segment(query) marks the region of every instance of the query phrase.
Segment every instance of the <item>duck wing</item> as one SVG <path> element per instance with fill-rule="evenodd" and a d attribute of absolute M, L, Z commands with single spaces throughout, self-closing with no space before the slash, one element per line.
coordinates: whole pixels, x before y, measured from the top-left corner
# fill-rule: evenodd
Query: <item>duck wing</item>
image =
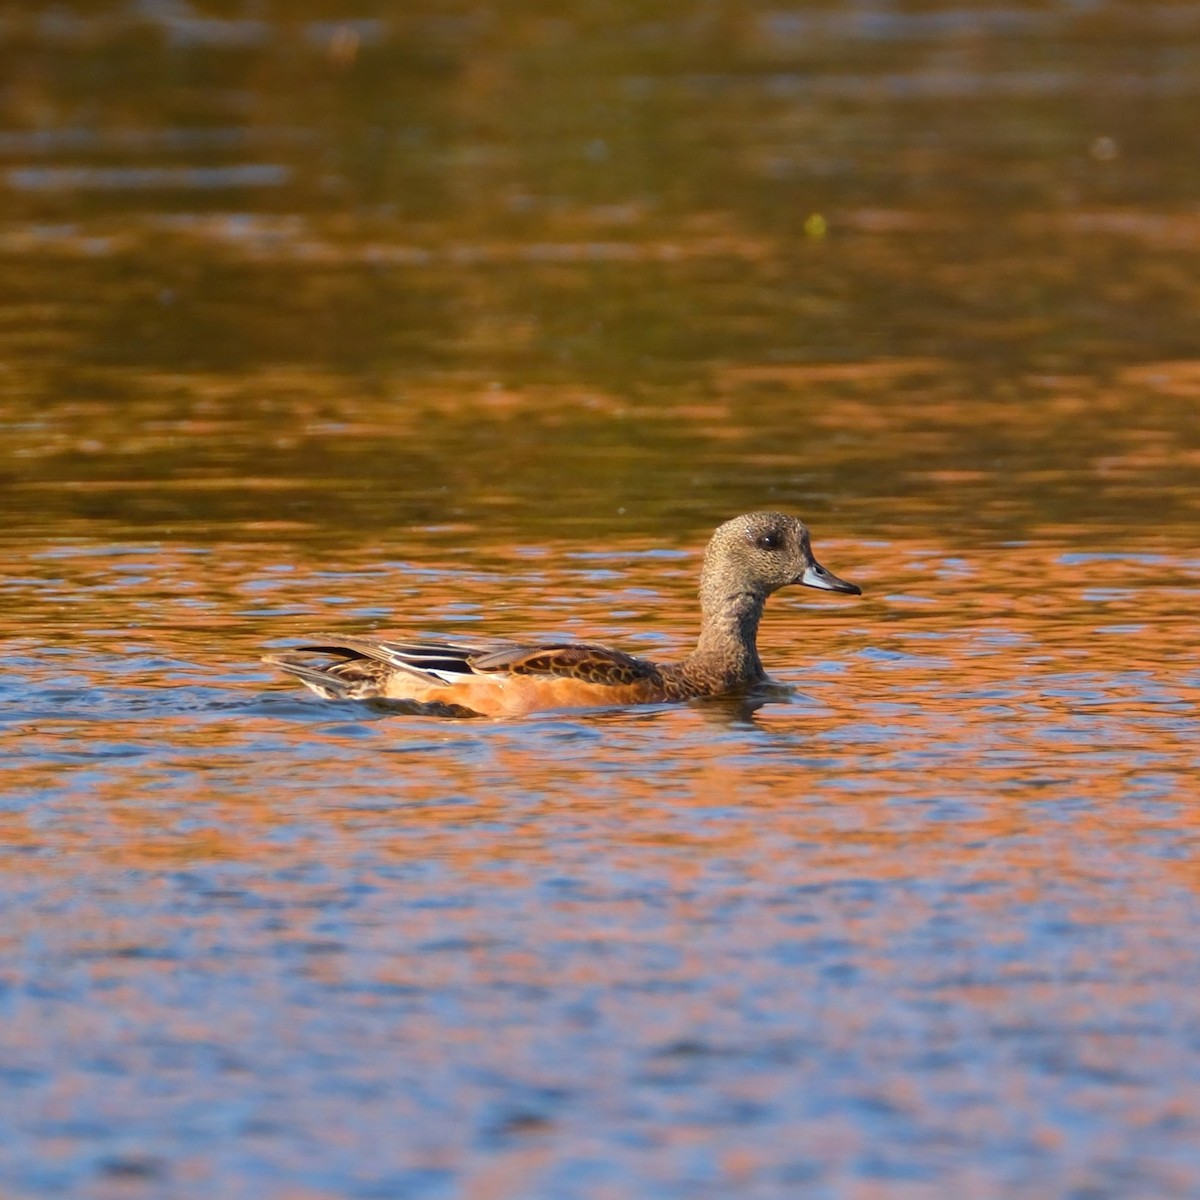
<path fill-rule="evenodd" d="M 427 642 L 406 642 L 338 635 L 315 634 L 302 646 L 264 656 L 264 660 L 295 676 L 319 694 L 330 699 L 362 699 L 385 694 L 388 677 L 398 671 L 433 686 L 451 684 L 474 675 L 513 675 L 568 678 L 612 687 L 659 679 L 659 670 L 653 663 L 600 645 L 575 642 L 524 644 L 498 640 Z"/>
<path fill-rule="evenodd" d="M 510 644 L 494 641 L 473 643 L 447 642 L 396 642 L 378 639 L 318 633 L 304 644 L 285 651 L 265 655 L 263 660 L 298 678 L 318 694 L 328 699 L 366 699 L 385 695 L 389 678 L 399 671 L 431 686 L 443 685 L 474 674 L 470 662 L 472 657 L 497 651 Z"/>
<path fill-rule="evenodd" d="M 618 686 L 659 679 L 659 669 L 651 662 L 601 645 L 574 642 L 570 643 L 528 645 L 512 644 L 483 653 L 471 655 L 467 661 L 472 670 L 480 674 L 499 673 L 570 678 L 603 685 Z"/>

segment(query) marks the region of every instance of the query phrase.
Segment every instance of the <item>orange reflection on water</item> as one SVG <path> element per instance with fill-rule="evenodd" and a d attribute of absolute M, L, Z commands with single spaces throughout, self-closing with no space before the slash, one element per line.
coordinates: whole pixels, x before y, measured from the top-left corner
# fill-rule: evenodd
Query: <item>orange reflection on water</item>
<path fill-rule="evenodd" d="M 207 555 L 154 553 L 154 585 L 138 603 L 151 608 L 187 596 L 195 613 L 170 629 L 104 630 L 104 605 L 130 602 L 87 557 L 51 560 L 56 585 L 89 604 L 89 654 L 113 656 L 91 684 L 104 743 L 117 747 L 111 769 L 100 753 L 88 766 L 92 796 L 83 836 L 116 855 L 251 858 L 267 851 L 269 829 L 307 793 L 315 800 L 334 780 L 345 795 L 376 794 L 385 779 L 397 788 L 395 818 L 433 838 L 439 825 L 499 821 L 513 795 L 569 796 L 571 814 L 613 814 L 615 828 L 635 846 L 666 840 L 695 849 L 757 845 L 765 816 L 784 843 L 824 830 L 833 840 L 824 853 L 896 837 L 973 839 L 983 833 L 967 824 L 892 832 L 888 805 L 898 796 L 911 806 L 971 794 L 988 800 L 987 837 L 1016 833 L 1029 818 L 1022 806 L 1068 795 L 1089 803 L 1072 821 L 1074 835 L 1109 831 L 1160 827 L 1148 812 L 1122 806 L 1132 782 L 1149 773 L 1162 777 L 1159 800 L 1180 799 L 1190 785 L 1190 729 L 1182 718 L 1196 702 L 1198 687 L 1174 653 L 1189 620 L 1188 573 L 1164 554 L 1067 554 L 1055 546 L 1000 547 L 967 558 L 924 545 L 890 545 L 884 570 L 852 561 L 863 552 L 836 540 L 822 556 L 867 586 L 865 601 L 837 603 L 796 592 L 773 599 L 760 638 L 767 667 L 798 694 L 743 715 L 721 706 L 549 718 L 524 737 L 520 728 L 371 715 L 354 738 L 354 706 L 331 713 L 252 665 L 262 643 L 317 628 L 452 629 L 454 608 L 471 616 L 470 630 L 598 636 L 662 658 L 685 652 L 694 628 L 691 563 L 612 555 L 581 570 L 570 560 L 538 559 L 535 573 L 518 557 L 507 572 L 429 572 L 397 589 L 406 573 L 325 562 L 318 577 L 302 562 L 269 577 L 266 593 L 249 579 L 279 548 L 242 546 L 222 562 Z M 32 760 L 14 782 L 32 792 L 61 784 L 55 748 L 88 756 L 95 730 L 61 714 L 37 717 L 26 737 Z M 189 805 L 208 814 L 212 827 L 165 844 L 155 837 L 157 791 L 176 796 L 173 770 L 189 780 Z M 647 814 L 719 807 L 725 799 L 755 809 L 753 822 L 724 815 L 715 827 L 663 832 Z M 596 731 L 584 755 L 544 755 L 537 742 L 546 730 L 565 737 L 579 720 Z M 614 622 L 608 585 L 585 583 L 591 568 L 621 564 L 621 618 Z M 664 740 L 686 747 L 663 773 L 638 756 Z M 88 691 L 79 659 L 65 658 L 63 680 L 84 698 Z M 287 700 L 293 730 L 254 710 L 257 704 Z M 339 825 L 356 821 L 338 806 L 312 819 Z M 532 851 L 502 821 L 508 853 Z M 25 602 L 36 613 L 47 582 L 35 580 Z M 282 755 L 287 783 L 262 787 Z M 542 596 L 571 596 L 531 618 Z M 459 761 L 439 748 L 461 743 L 472 750 Z M 65 646 L 68 627 L 51 634 L 42 617 L 43 635 Z M 118 560 L 133 579 L 139 568 L 136 554 Z M 297 763 L 289 746 L 302 733 L 305 752 Z M 939 763 L 932 776 L 913 769 L 930 757 Z M 155 713 L 156 698 L 182 711 Z M 128 708 L 120 689 L 144 696 Z M 499 566 L 502 549 L 478 553 Z M 23 599 L 10 587 L 10 604 L 19 614 Z M 172 681 L 182 660 L 195 664 Z"/>

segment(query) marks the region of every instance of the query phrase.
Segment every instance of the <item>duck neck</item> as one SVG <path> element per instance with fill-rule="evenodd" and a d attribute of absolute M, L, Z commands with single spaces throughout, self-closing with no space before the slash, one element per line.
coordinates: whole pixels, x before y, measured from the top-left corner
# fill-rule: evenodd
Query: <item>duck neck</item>
<path fill-rule="evenodd" d="M 763 613 L 766 597 L 755 592 L 743 591 L 730 594 L 713 593 L 710 589 L 702 588 L 702 624 L 697 646 L 688 659 L 688 666 L 710 673 L 718 671 L 727 687 L 764 680 L 765 675 L 756 647 L 757 630 Z"/>

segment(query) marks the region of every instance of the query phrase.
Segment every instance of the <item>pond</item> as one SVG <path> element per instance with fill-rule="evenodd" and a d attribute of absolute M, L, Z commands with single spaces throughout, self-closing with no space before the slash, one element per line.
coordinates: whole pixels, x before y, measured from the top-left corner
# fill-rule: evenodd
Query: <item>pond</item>
<path fill-rule="evenodd" d="M 5 1196 L 580 1200 L 755 1197 L 1191 1197 L 1200 1192 L 1200 637 L 1200 14 L 1191 3 L 728 3 L 268 5 L 30 5 L 0 14 L 9 77 L 0 100 L 0 390 L 4 673 L 0 680 L 0 1179 Z M 758 645 L 780 691 L 747 700 L 549 712 L 517 720 L 436 719 L 314 697 L 259 660 L 313 632 L 596 640 L 664 662 L 687 654 L 696 635 L 699 556 L 717 524 L 756 508 L 802 515 L 821 563 L 864 589 L 861 598 L 786 588 L 769 601 Z"/>

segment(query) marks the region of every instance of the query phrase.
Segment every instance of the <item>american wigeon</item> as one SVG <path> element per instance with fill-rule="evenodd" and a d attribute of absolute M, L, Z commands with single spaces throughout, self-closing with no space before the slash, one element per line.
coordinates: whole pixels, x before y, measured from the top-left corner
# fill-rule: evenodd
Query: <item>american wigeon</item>
<path fill-rule="evenodd" d="M 736 693 L 767 680 L 755 641 L 766 598 L 782 587 L 795 583 L 826 591 L 859 595 L 862 589 L 831 574 L 813 559 L 808 528 L 796 518 L 775 512 L 758 512 L 740 516 L 718 527 L 707 546 L 700 578 L 701 626 L 697 647 L 680 663 L 657 663 L 591 643 L 487 641 L 406 642 L 319 633 L 293 651 L 265 655 L 264 660 L 299 678 L 310 689 L 326 699 L 382 699 L 410 702 L 412 710 L 440 715 L 514 716 L 551 709 L 665 702 Z"/>

